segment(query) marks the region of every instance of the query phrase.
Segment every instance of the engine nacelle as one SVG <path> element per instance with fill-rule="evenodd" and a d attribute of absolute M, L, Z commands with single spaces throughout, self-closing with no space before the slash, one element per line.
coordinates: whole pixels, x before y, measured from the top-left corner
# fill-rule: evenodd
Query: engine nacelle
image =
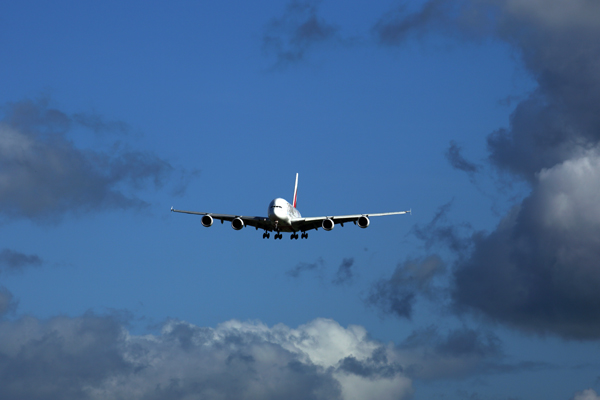
<path fill-rule="evenodd" d="M 242 219 L 238 217 L 233 219 L 231 224 L 233 229 L 236 230 L 241 230 L 245 225 Z"/>
<path fill-rule="evenodd" d="M 357 225 L 361 228 L 366 228 L 369 226 L 370 222 L 369 218 L 366 216 L 360 216 L 357 221 Z"/>
<path fill-rule="evenodd" d="M 214 222 L 213 218 L 209 215 L 205 215 L 201 217 L 201 222 L 204 227 L 208 227 L 212 226 L 213 222 Z"/>
<path fill-rule="evenodd" d="M 335 224 L 333 220 L 329 218 L 322 220 L 322 228 L 326 231 L 330 231 L 334 228 Z"/>

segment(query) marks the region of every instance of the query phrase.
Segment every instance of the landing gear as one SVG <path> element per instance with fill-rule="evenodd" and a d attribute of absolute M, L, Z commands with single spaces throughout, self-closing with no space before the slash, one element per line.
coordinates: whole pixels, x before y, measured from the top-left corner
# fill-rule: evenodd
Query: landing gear
<path fill-rule="evenodd" d="M 278 239 L 282 239 L 282 234 L 280 233 L 278 233 L 274 235 L 274 239 L 276 240 Z"/>
<path fill-rule="evenodd" d="M 270 233 L 266 232 L 264 233 L 263 234 L 263 239 L 268 238 L 266 239 L 270 238 Z"/>
<path fill-rule="evenodd" d="M 296 240 L 298 239 L 298 235 L 297 233 L 293 233 L 290 237 L 290 239 L 296 239 Z"/>
<path fill-rule="evenodd" d="M 306 239 L 308 238 L 308 234 L 304 232 L 303 231 L 301 237 L 302 239 Z M 297 235 L 296 236 L 297 238 Z"/>

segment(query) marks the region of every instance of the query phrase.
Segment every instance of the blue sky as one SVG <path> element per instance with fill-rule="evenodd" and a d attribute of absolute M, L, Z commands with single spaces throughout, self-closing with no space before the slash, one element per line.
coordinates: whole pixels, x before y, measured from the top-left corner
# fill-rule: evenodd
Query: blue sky
<path fill-rule="evenodd" d="M 588 1 L 474 1 L 373 2 L 324 0 L 320 2 L 51 2 L 27 1 L 0 5 L 1 88 L 0 102 L 0 397 L 40 399 L 326 398 L 355 399 L 598 399 L 599 276 L 600 198 L 600 76 L 597 72 L 600 7 Z M 197 216 L 169 213 L 170 206 L 185 210 L 266 216 L 268 203 L 275 197 L 292 198 L 295 173 L 299 173 L 298 209 L 306 216 L 413 210 L 413 214 L 372 219 L 369 229 L 337 226 L 332 232 L 311 231 L 308 240 L 267 240 L 250 227 L 236 233 L 227 223 L 204 228 Z"/>

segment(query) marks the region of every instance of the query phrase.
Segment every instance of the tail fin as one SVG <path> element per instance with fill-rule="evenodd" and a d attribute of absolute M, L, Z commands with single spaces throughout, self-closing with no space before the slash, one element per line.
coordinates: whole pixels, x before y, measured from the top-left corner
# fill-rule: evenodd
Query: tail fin
<path fill-rule="evenodd" d="M 293 207 L 296 208 L 297 204 L 297 197 L 298 179 L 298 172 L 296 175 L 296 179 L 294 192 L 293 201 Z"/>

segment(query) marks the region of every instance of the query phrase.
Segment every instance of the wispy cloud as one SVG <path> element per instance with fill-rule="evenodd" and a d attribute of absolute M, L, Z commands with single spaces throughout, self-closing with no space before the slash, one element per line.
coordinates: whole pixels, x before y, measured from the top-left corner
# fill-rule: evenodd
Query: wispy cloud
<path fill-rule="evenodd" d="M 318 1 L 304 1 L 292 0 L 286 7 L 284 14 L 279 18 L 272 19 L 265 28 L 263 39 L 263 51 L 267 54 L 272 54 L 277 58 L 276 67 L 283 67 L 289 64 L 298 62 L 304 59 L 307 52 L 316 45 L 335 39 L 338 31 L 336 26 L 329 23 L 318 15 Z"/>
<path fill-rule="evenodd" d="M 354 264 L 354 258 L 344 258 L 338 269 L 332 282 L 333 284 L 337 285 L 341 285 L 347 283 L 351 281 L 354 275 L 352 268 Z"/>
<path fill-rule="evenodd" d="M 324 264 L 324 260 L 322 258 L 318 258 L 314 263 L 308 263 L 302 262 L 298 263 L 295 267 L 287 271 L 286 270 L 286 275 L 294 278 L 298 278 L 302 274 L 307 271 L 314 271 L 318 270 L 322 268 Z"/>
<path fill-rule="evenodd" d="M 0 253 L 0 271 L 8 272 L 11 273 L 20 272 L 29 267 L 37 267 L 41 266 L 43 262 L 41 258 L 34 254 L 30 255 L 8 249 L 3 249 Z"/>
<path fill-rule="evenodd" d="M 8 312 L 15 310 L 17 306 L 17 302 L 15 301 L 12 293 L 8 289 L 3 286 L 0 286 L 0 317 Z"/>
<path fill-rule="evenodd" d="M 365 301 L 367 304 L 375 307 L 385 314 L 388 314 L 403 318 L 411 318 L 414 304 L 418 295 L 429 295 L 433 294 L 433 279 L 437 276 L 445 272 L 446 267 L 444 263 L 438 255 L 432 255 L 427 257 L 419 259 L 409 259 L 402 263 L 398 264 L 391 277 L 387 279 L 382 279 L 372 285 Z"/>

